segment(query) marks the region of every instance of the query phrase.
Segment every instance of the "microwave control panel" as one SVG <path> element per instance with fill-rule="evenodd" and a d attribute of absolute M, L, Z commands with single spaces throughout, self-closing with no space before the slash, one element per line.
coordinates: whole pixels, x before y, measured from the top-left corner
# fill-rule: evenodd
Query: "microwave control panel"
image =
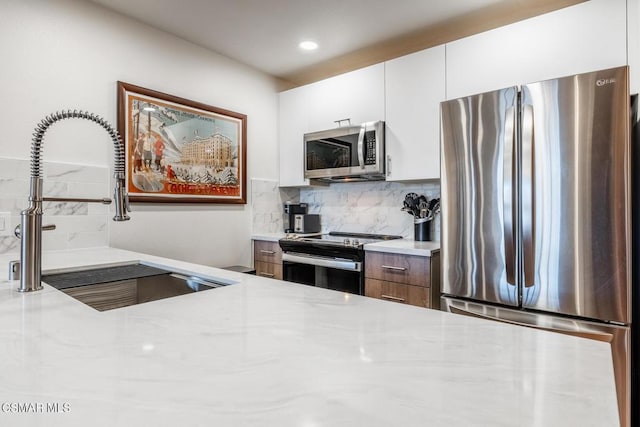
<path fill-rule="evenodd" d="M 371 131 L 365 132 L 365 152 L 364 161 L 365 165 L 376 165 L 376 145 L 375 132 Z"/>

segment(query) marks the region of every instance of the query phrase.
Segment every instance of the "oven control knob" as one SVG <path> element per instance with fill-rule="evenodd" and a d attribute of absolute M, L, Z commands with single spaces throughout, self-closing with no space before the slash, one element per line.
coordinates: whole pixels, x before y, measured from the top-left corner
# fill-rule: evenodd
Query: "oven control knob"
<path fill-rule="evenodd" d="M 344 244 L 345 246 L 349 246 L 351 243 L 349 239 L 347 238 L 344 239 Z"/>
<path fill-rule="evenodd" d="M 356 239 L 354 239 L 352 243 L 353 246 L 356 247 L 359 245 L 359 241 Z"/>

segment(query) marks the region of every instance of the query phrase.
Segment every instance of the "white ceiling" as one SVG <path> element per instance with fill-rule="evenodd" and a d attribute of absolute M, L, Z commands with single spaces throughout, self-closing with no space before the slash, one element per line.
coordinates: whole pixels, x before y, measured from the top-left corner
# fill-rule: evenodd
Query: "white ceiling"
<path fill-rule="evenodd" d="M 278 0 L 89 0 L 105 7 L 244 63 L 271 75 L 285 79 L 317 64 L 325 63 L 365 48 L 371 48 L 383 42 L 445 22 L 507 3 L 512 7 L 524 7 L 531 4 L 552 3 L 546 0 Z M 299 42 L 310 38 L 320 45 L 315 52 L 302 52 L 297 46 Z"/>

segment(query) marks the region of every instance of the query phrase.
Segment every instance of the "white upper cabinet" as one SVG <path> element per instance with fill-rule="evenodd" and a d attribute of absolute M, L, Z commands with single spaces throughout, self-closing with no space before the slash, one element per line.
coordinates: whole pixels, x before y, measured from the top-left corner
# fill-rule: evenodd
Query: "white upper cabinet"
<path fill-rule="evenodd" d="M 347 119 L 354 125 L 371 121 L 384 120 L 384 63 L 375 65 L 280 93 L 279 98 L 279 186 L 309 186 L 309 180 L 304 180 L 304 133 L 329 129 L 339 126 L 335 121 Z"/>
<path fill-rule="evenodd" d="M 592 0 L 580 4 L 446 44 L 447 54 L 447 99 L 453 99 L 510 86 L 625 65 L 627 61 L 626 50 L 626 0 Z"/>
<path fill-rule="evenodd" d="M 337 127 L 337 120 L 349 119 L 351 124 L 355 125 L 366 122 L 384 120 L 384 64 L 381 63 L 311 84 L 306 87 L 308 91 L 307 96 L 308 130 L 310 132 L 324 130 Z M 341 125 L 347 125 L 344 121 Z"/>
<path fill-rule="evenodd" d="M 309 185 L 309 181 L 303 178 L 304 158 L 303 136 L 307 131 L 307 117 L 305 108 L 308 90 L 307 86 L 280 93 L 279 98 L 279 185 L 284 187 L 289 186 L 304 186 Z"/>
<path fill-rule="evenodd" d="M 445 100 L 445 46 L 438 46 L 386 62 L 385 77 L 386 105 L 386 130 L 387 180 L 394 181 L 436 179 L 440 179 L 439 103 Z"/>

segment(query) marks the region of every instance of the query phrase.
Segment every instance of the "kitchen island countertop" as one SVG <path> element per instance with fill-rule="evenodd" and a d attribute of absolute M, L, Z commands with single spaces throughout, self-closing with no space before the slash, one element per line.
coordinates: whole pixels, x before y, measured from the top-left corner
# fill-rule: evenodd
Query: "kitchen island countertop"
<path fill-rule="evenodd" d="M 59 271 L 92 265 L 115 264 L 139 261 L 209 278 L 237 282 L 225 287 L 100 313 L 45 284 L 42 291 L 26 294 L 17 293 L 17 282 L 0 281 L 0 425 L 99 426 L 164 425 L 270 426 L 614 426 L 618 422 L 610 349 L 605 343 L 410 306 L 110 248 L 98 248 L 81 251 L 44 252 L 42 270 Z M 10 256 L 0 256 L 0 264 L 6 266 Z"/>

